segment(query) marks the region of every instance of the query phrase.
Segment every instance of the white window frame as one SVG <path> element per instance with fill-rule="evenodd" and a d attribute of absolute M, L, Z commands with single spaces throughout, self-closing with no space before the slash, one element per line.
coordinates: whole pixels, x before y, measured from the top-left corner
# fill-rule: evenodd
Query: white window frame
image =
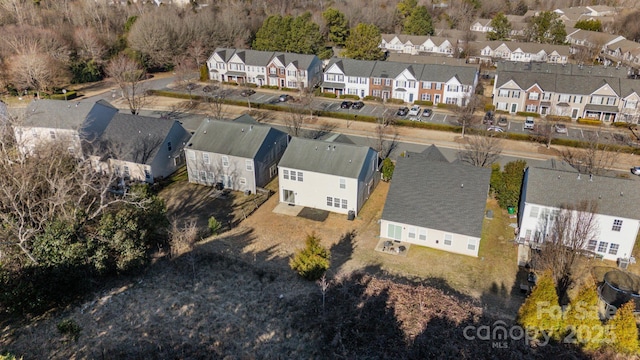
<path fill-rule="evenodd" d="M 451 246 L 452 245 L 453 235 L 451 234 L 444 234 L 444 237 L 443 244 L 447 246 Z"/>
<path fill-rule="evenodd" d="M 245 162 L 246 171 L 248 171 L 252 172 L 253 170 L 253 160 L 246 159 Z"/>
<path fill-rule="evenodd" d="M 530 214 L 528 215 L 532 218 L 536 218 L 537 219 L 539 215 L 540 209 L 538 206 L 532 206 L 530 210 Z"/>
<path fill-rule="evenodd" d="M 283 175 L 283 179 L 288 180 L 289 178 L 289 171 L 290 170 L 284 169 L 282 173 Z"/>
<path fill-rule="evenodd" d="M 340 189 L 346 189 L 346 179 L 342 178 L 340 178 L 339 181 L 339 185 Z"/>
<path fill-rule="evenodd" d="M 598 243 L 597 252 L 600 253 L 606 253 L 610 243 L 601 241 L 601 242 Z"/>
<path fill-rule="evenodd" d="M 393 239 L 396 240 L 401 240 L 402 238 L 402 226 L 390 223 L 389 223 L 387 227 L 387 238 Z"/>
<path fill-rule="evenodd" d="M 229 167 L 229 160 L 228 156 L 222 156 L 221 158 L 223 168 L 224 167 Z"/>
<path fill-rule="evenodd" d="M 478 242 L 477 239 L 473 238 L 468 238 L 467 250 L 474 251 L 478 250 L 477 249 Z"/>
<path fill-rule="evenodd" d="M 619 248 L 619 244 L 611 243 L 609 247 L 608 254 L 613 255 L 617 255 Z"/>
<path fill-rule="evenodd" d="M 415 227 L 409 227 L 408 230 L 408 237 L 409 239 L 413 239 L 415 240 L 417 235 L 417 231 Z"/>
<path fill-rule="evenodd" d="M 421 227 L 418 231 L 418 239 L 422 241 L 426 241 L 427 239 L 427 230 L 422 228 Z"/>
<path fill-rule="evenodd" d="M 202 155 L 204 165 L 205 164 L 210 164 L 210 157 L 208 153 L 203 153 Z"/>
<path fill-rule="evenodd" d="M 329 196 L 327 196 L 326 199 L 326 203 L 328 207 L 332 207 L 333 205 L 333 197 Z"/>
<path fill-rule="evenodd" d="M 623 224 L 623 220 L 619 219 L 614 219 L 612 227 L 612 231 L 615 231 L 620 232 Z"/>
<path fill-rule="evenodd" d="M 298 171 L 297 174 L 297 181 L 302 182 L 303 182 L 303 172 Z"/>

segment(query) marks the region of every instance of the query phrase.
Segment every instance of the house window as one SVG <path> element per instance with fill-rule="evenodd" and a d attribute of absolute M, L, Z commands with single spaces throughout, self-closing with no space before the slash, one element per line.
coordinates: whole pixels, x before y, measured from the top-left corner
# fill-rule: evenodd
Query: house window
<path fill-rule="evenodd" d="M 531 100 L 538 100 L 539 98 L 539 93 L 535 92 L 530 92 L 528 98 Z"/>
<path fill-rule="evenodd" d="M 327 206 L 329 207 L 333 206 L 333 198 L 331 197 L 327 197 Z"/>
<path fill-rule="evenodd" d="M 51 129 L 50 134 L 51 139 L 55 139 L 56 138 L 55 133 L 56 132 L 52 130 Z"/>
<path fill-rule="evenodd" d="M 441 90 L 442 88 L 442 83 L 436 83 L 436 90 Z"/>
<path fill-rule="evenodd" d="M 203 153 L 202 155 L 203 159 L 203 163 L 206 164 L 210 164 L 210 157 L 208 153 Z"/>
<path fill-rule="evenodd" d="M 381 78 L 374 78 L 373 80 L 373 84 L 376 85 L 381 85 Z"/>
<path fill-rule="evenodd" d="M 341 178 L 340 180 L 339 178 L 340 188 L 341 189 L 346 189 L 346 179 Z"/>
<path fill-rule="evenodd" d="M 408 238 L 411 239 L 415 239 L 416 237 L 416 228 L 414 227 L 409 227 L 408 234 Z"/>
<path fill-rule="evenodd" d="M 390 86 L 391 84 L 391 79 L 385 79 L 385 86 Z"/>
<path fill-rule="evenodd" d="M 530 217 L 535 218 L 537 218 L 539 214 L 539 207 L 535 206 L 532 206 L 530 213 Z"/>
<path fill-rule="evenodd" d="M 222 156 L 222 166 L 225 167 L 229 167 L 229 158 L 226 156 Z"/>
<path fill-rule="evenodd" d="M 421 96 L 421 100 L 426 101 L 430 101 L 431 99 L 431 95 L 429 94 L 423 93 Z"/>
<path fill-rule="evenodd" d="M 426 229 L 419 229 L 419 240 L 426 241 L 427 233 Z"/>
<path fill-rule="evenodd" d="M 452 234 L 445 234 L 444 239 L 444 245 L 451 246 L 452 244 Z"/>
<path fill-rule="evenodd" d="M 289 170 L 283 170 L 283 179 L 288 180 L 289 178 Z"/>
<path fill-rule="evenodd" d="M 297 174 L 298 176 L 298 180 L 299 182 L 303 182 L 303 174 L 302 172 L 298 172 Z"/>
<path fill-rule="evenodd" d="M 609 244 L 606 242 L 600 242 L 598 245 L 598 247 L 597 252 L 604 253 L 606 252 Z"/>
<path fill-rule="evenodd" d="M 379 90 L 372 90 L 372 96 L 377 97 L 381 97 L 381 91 Z"/>
<path fill-rule="evenodd" d="M 200 180 L 204 182 L 206 181 L 206 172 L 204 171 L 200 171 Z"/>
<path fill-rule="evenodd" d="M 618 231 L 618 233 L 621 229 L 622 223 L 623 221 L 619 219 L 615 219 L 613 222 L 612 231 Z"/>
<path fill-rule="evenodd" d="M 195 157 L 195 152 L 191 151 L 188 151 L 187 154 L 189 160 L 194 161 L 195 161 L 196 155 Z"/>
<path fill-rule="evenodd" d="M 595 251 L 597 244 L 597 240 L 589 240 L 587 247 L 587 250 L 591 251 Z"/>
<path fill-rule="evenodd" d="M 38 138 L 38 133 L 36 129 L 32 129 L 32 135 L 34 138 Z"/>
<path fill-rule="evenodd" d="M 213 172 L 209 172 L 211 171 L 207 172 L 206 177 L 207 175 L 207 182 L 212 183 L 214 182 L 214 176 Z"/>
<path fill-rule="evenodd" d="M 397 225 L 392 224 L 388 224 L 388 231 L 387 236 L 388 238 L 397 240 L 401 240 L 402 231 L 402 227 Z"/>
<path fill-rule="evenodd" d="M 291 171 L 290 174 L 290 179 L 294 181 L 298 180 L 296 178 L 296 176 L 297 172 L 295 171 Z"/>
<path fill-rule="evenodd" d="M 425 89 L 431 89 L 431 82 L 422 82 L 422 88 Z"/>
<path fill-rule="evenodd" d="M 125 165 L 123 168 L 123 175 L 125 178 L 129 178 L 130 176 L 130 171 L 129 167 Z"/>
<path fill-rule="evenodd" d="M 245 160 L 246 171 L 253 171 L 253 161 L 251 160 Z"/>
<path fill-rule="evenodd" d="M 172 144 L 173 143 L 169 142 L 167 144 L 168 151 L 171 151 L 172 149 Z"/>
<path fill-rule="evenodd" d="M 526 111 L 529 112 L 537 112 L 537 105 L 529 104 L 527 105 L 526 106 Z"/>
<path fill-rule="evenodd" d="M 619 248 L 619 244 L 612 244 L 614 243 L 610 244 L 609 253 L 611 255 L 617 255 L 618 250 Z"/>
<path fill-rule="evenodd" d="M 469 238 L 468 241 L 467 249 L 471 251 L 476 251 L 477 245 L 477 239 L 471 238 Z"/>
<path fill-rule="evenodd" d="M 239 179 L 239 184 L 244 186 L 244 184 L 245 186 L 247 182 L 246 178 L 242 177 L 240 178 Z"/>
<path fill-rule="evenodd" d="M 340 207 L 340 203 L 341 203 L 339 198 L 334 198 L 334 207 L 338 208 Z"/>
<path fill-rule="evenodd" d="M 348 200 L 346 199 L 342 199 L 342 209 L 347 209 L 348 205 Z"/>
<path fill-rule="evenodd" d="M 145 177 L 145 179 L 150 179 L 151 177 L 151 173 L 149 169 L 144 169 Z"/>

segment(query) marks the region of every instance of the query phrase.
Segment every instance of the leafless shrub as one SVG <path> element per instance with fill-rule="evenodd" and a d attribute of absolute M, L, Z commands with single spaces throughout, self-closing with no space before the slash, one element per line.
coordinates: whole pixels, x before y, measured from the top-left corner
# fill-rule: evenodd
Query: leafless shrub
<path fill-rule="evenodd" d="M 171 224 L 171 229 L 169 230 L 170 240 L 171 256 L 176 257 L 192 251 L 196 243 L 200 237 L 200 233 L 195 221 L 191 221 L 180 227 L 177 220 L 174 219 Z"/>
<path fill-rule="evenodd" d="M 486 136 L 475 135 L 467 137 L 463 149 L 458 152 L 458 156 L 461 161 L 466 162 L 474 166 L 483 167 L 487 167 L 494 163 L 499 157 L 502 150 L 502 142 L 499 138 Z"/>
<path fill-rule="evenodd" d="M 611 167 L 614 163 L 616 158 L 617 152 L 612 146 L 600 142 L 595 134 L 590 134 L 584 144 L 584 148 L 566 148 L 561 151 L 562 158 L 568 163 L 582 173 L 595 174 L 601 174 L 607 169 Z"/>

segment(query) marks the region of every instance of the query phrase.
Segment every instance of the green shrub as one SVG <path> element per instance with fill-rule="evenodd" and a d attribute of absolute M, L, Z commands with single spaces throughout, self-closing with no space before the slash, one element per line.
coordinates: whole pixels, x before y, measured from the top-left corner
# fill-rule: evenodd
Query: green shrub
<path fill-rule="evenodd" d="M 638 331 L 634 315 L 635 305 L 634 301 L 632 300 L 618 308 L 615 315 L 607 324 L 608 334 L 613 343 L 612 345 L 615 350 L 622 353 L 631 354 L 636 354 L 638 351 Z"/>
<path fill-rule="evenodd" d="M 69 91 L 65 94 L 52 94 L 48 96 L 49 99 L 54 100 L 71 100 L 78 97 L 78 93 L 75 91 Z"/>
<path fill-rule="evenodd" d="M 438 108 L 445 109 L 454 110 L 459 107 L 455 104 L 438 103 L 437 106 Z"/>
<path fill-rule="evenodd" d="M 222 225 L 215 217 L 211 216 L 208 220 L 208 226 L 210 230 L 212 235 L 216 235 L 221 230 L 222 226 Z"/>
<path fill-rule="evenodd" d="M 279 87 L 275 85 L 262 85 L 261 88 L 266 89 L 279 89 Z"/>
<path fill-rule="evenodd" d="M 495 110 L 495 112 L 494 110 L 495 114 L 509 114 L 509 112 L 505 110 Z"/>
<path fill-rule="evenodd" d="M 526 116 L 532 117 L 539 118 L 540 116 L 541 115 L 535 112 L 531 112 L 519 111 L 521 112 L 516 112 L 516 115 L 522 116 L 524 117 L 528 117 Z"/>
<path fill-rule="evenodd" d="M 562 318 L 562 310 L 560 306 L 553 278 L 551 272 L 547 271 L 540 276 L 532 291 L 518 311 L 518 322 L 528 331 L 535 332 L 537 338 L 544 332 L 555 339 L 557 339 L 561 336 Z"/>
<path fill-rule="evenodd" d="M 547 114 L 546 118 L 548 121 L 567 122 L 572 122 L 572 120 L 570 116 L 549 115 L 548 116 Z"/>
<path fill-rule="evenodd" d="M 77 341 L 80 335 L 81 327 L 72 319 L 66 319 L 61 321 L 57 324 L 57 328 L 60 333 L 65 336 L 74 341 Z"/>
<path fill-rule="evenodd" d="M 485 112 L 490 111 L 495 111 L 495 106 L 493 104 L 489 103 L 487 104 L 485 104 L 484 109 Z"/>
<path fill-rule="evenodd" d="M 370 96 L 366 96 L 362 99 L 365 101 L 370 101 L 381 102 L 384 100 L 380 97 L 372 96 L 368 95 Z"/>
<path fill-rule="evenodd" d="M 208 68 L 206 64 L 204 64 L 200 66 L 200 81 L 203 82 L 209 80 L 209 75 Z"/>
<path fill-rule="evenodd" d="M 236 82 L 221 82 L 224 84 L 232 86 L 237 86 L 240 84 Z"/>
<path fill-rule="evenodd" d="M 248 88 L 257 88 L 258 86 L 257 84 L 253 83 L 245 83 L 244 86 Z"/>
<path fill-rule="evenodd" d="M 505 164 L 499 180 L 501 181 L 490 185 L 494 191 L 497 200 L 501 208 L 505 209 L 512 205 L 517 207 L 521 191 L 521 187 L 525 169 L 526 167 L 526 161 L 522 160 L 517 160 Z"/>
<path fill-rule="evenodd" d="M 337 95 L 334 93 L 328 92 L 325 92 L 321 93 L 321 96 L 327 98 L 337 98 Z"/>
<path fill-rule="evenodd" d="M 418 100 L 413 103 L 417 105 L 428 106 L 433 106 L 433 102 L 431 101 L 422 100 Z"/>
<path fill-rule="evenodd" d="M 295 92 L 300 90 L 297 88 L 292 88 L 284 87 L 279 89 L 282 91 L 289 92 Z"/>
<path fill-rule="evenodd" d="M 402 99 L 398 99 L 390 98 L 391 99 L 387 99 L 387 103 L 392 104 L 404 104 L 404 101 Z"/>
<path fill-rule="evenodd" d="M 330 251 L 320 244 L 320 239 L 313 233 L 307 236 L 305 248 L 297 252 L 291 259 L 289 263 L 292 270 L 296 271 L 299 275 L 308 280 L 314 281 L 320 279 L 329 267 L 330 265 Z"/>
<path fill-rule="evenodd" d="M 587 349 L 592 350 L 599 348 L 604 340 L 604 328 L 598 314 L 598 294 L 595 285 L 589 285 L 582 288 L 576 297 L 571 301 L 564 314 L 564 327 L 567 334 L 572 336 L 579 344 Z"/>
<path fill-rule="evenodd" d="M 632 128 L 636 126 L 638 124 L 634 124 L 623 121 L 617 121 L 612 124 L 614 127 L 625 128 Z"/>
<path fill-rule="evenodd" d="M 392 178 L 395 167 L 394 163 L 389 158 L 385 158 L 383 161 L 381 170 L 382 174 L 382 180 L 385 181 L 390 181 Z"/>
<path fill-rule="evenodd" d="M 22 358 L 16 358 L 15 355 L 14 355 L 10 353 L 3 353 L 5 354 L 0 354 L 0 360 L 22 360 Z"/>
<path fill-rule="evenodd" d="M 343 94 L 338 98 L 343 99 L 354 99 L 358 100 L 361 98 L 357 95 L 347 94 Z"/>
<path fill-rule="evenodd" d="M 580 124 L 586 125 L 601 126 L 602 124 L 602 122 L 600 120 L 592 119 L 578 118 L 577 121 Z"/>

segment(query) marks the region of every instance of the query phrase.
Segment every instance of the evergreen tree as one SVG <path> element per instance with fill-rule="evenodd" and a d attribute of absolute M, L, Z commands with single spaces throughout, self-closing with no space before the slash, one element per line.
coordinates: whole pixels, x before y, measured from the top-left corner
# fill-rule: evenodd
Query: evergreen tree
<path fill-rule="evenodd" d="M 581 29 L 591 31 L 601 32 L 602 30 L 602 25 L 600 21 L 601 20 L 593 19 L 587 19 L 585 20 L 580 20 L 575 23 L 574 28 L 579 29 Z"/>
<path fill-rule="evenodd" d="M 312 21 L 310 12 L 307 12 L 297 17 L 274 15 L 269 17 L 264 21 L 262 26 L 256 33 L 255 39 L 253 43 L 253 49 L 257 50 L 290 52 L 294 53 L 324 55 L 325 50 L 323 37 L 320 31 L 319 25 Z"/>
<path fill-rule="evenodd" d="M 320 239 L 313 233 L 306 237 L 306 247 L 300 251 L 296 253 L 289 263 L 292 270 L 296 271 L 299 275 L 308 280 L 314 281 L 320 279 L 329 267 L 330 265 L 330 251 L 320 244 Z"/>
<path fill-rule="evenodd" d="M 550 11 L 544 11 L 530 19 L 526 32 L 527 37 L 530 42 L 558 44 L 564 44 L 566 36 L 566 31 L 564 23 L 560 19 L 557 13 Z"/>
<path fill-rule="evenodd" d="M 336 45 L 339 46 L 344 46 L 344 45 L 349 33 L 348 22 L 344 14 L 338 10 L 334 8 L 329 8 L 321 14 L 324 18 L 328 31 L 328 39 Z"/>
<path fill-rule="evenodd" d="M 618 308 L 613 318 L 607 323 L 608 333 L 612 342 L 612 345 L 615 350 L 622 353 L 635 354 L 638 352 L 638 331 L 634 315 L 635 305 L 634 301 L 632 300 Z"/>
<path fill-rule="evenodd" d="M 526 14 L 529 9 L 525 1 L 524 0 L 520 0 L 516 6 L 513 12 L 514 15 L 522 16 Z"/>
<path fill-rule="evenodd" d="M 490 24 L 493 30 L 488 32 L 487 35 L 487 40 L 509 40 L 510 34 L 512 28 L 510 23 L 504 13 L 500 12 L 492 19 Z"/>
<path fill-rule="evenodd" d="M 538 338 L 544 332 L 550 336 L 557 339 L 561 336 L 562 316 L 562 312 L 551 272 L 545 272 L 539 278 L 532 291 L 518 311 L 518 321 L 527 331 L 534 332 Z"/>
<path fill-rule="evenodd" d="M 255 39 L 253 43 L 253 49 L 265 51 L 285 51 L 288 45 L 289 33 L 293 19 L 291 16 L 271 15 L 263 23 L 260 29 L 256 32 Z"/>
<path fill-rule="evenodd" d="M 601 346 L 603 339 L 604 328 L 598 314 L 598 295 L 594 285 L 589 285 L 582 288 L 576 297 L 570 303 L 564 315 L 564 322 L 566 333 L 565 339 L 575 340 L 578 343 L 588 349 L 593 350 Z"/>
<path fill-rule="evenodd" d="M 398 3 L 396 7 L 398 16 L 401 20 L 404 19 L 410 15 L 417 6 L 417 0 L 403 0 Z"/>
<path fill-rule="evenodd" d="M 433 35 L 434 30 L 430 14 L 425 6 L 418 6 L 411 11 L 410 15 L 405 18 L 403 24 L 403 33 L 411 35 Z"/>
<path fill-rule="evenodd" d="M 343 56 L 354 59 L 365 60 L 380 60 L 384 58 L 384 54 L 379 47 L 381 40 L 381 34 L 379 28 L 373 24 L 360 23 L 355 27 L 351 29 L 350 34 L 345 43 L 345 49 L 342 54 Z"/>
<path fill-rule="evenodd" d="M 505 208 L 518 205 L 525 168 L 527 163 L 523 160 L 518 160 L 505 164 L 501 177 L 494 180 L 500 180 L 493 185 L 492 185 L 494 189 L 496 198 L 501 208 Z"/>
<path fill-rule="evenodd" d="M 389 181 L 392 179 L 393 173 L 395 169 L 395 164 L 388 157 L 383 160 L 382 167 L 381 172 L 382 170 L 382 177 L 384 181 Z"/>

